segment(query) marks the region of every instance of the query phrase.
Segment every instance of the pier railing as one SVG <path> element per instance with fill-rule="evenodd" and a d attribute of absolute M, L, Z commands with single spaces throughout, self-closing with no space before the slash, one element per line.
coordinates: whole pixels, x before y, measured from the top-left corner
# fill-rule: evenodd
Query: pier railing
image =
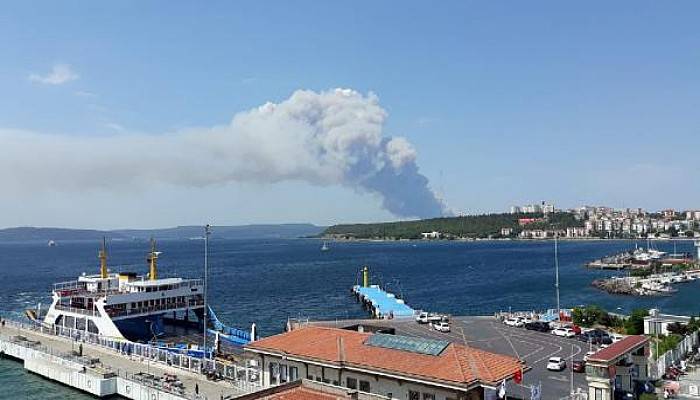
<path fill-rule="evenodd" d="M 224 379 L 237 389 L 246 393 L 257 391 L 263 389 L 262 380 L 262 371 L 260 367 L 251 363 L 243 363 L 225 360 L 201 358 L 155 347 L 149 344 L 136 343 L 127 340 L 103 336 L 85 331 L 57 326 L 46 326 L 40 323 L 30 323 L 8 319 L 3 319 L 7 325 L 22 330 L 29 330 L 49 335 L 69 338 L 78 343 L 84 343 L 99 347 L 121 355 L 135 361 L 147 364 L 152 363 L 166 366 L 205 376 Z"/>

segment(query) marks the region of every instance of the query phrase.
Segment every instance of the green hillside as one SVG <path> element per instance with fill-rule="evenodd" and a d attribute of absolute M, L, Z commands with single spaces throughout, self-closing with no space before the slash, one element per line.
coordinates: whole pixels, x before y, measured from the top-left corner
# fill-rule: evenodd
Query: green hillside
<path fill-rule="evenodd" d="M 513 228 L 513 235 L 517 235 L 522 229 L 517 222 L 521 218 L 543 218 L 542 214 L 509 214 L 500 214 L 474 215 L 456 217 L 449 217 L 409 221 L 361 224 L 343 224 L 331 226 L 323 232 L 322 236 L 352 239 L 420 239 L 422 232 L 438 231 L 448 237 L 457 238 L 461 237 L 476 238 L 501 237 L 501 228 Z M 544 221 L 528 225 L 526 229 L 562 229 L 575 226 L 582 226 L 581 222 L 575 219 L 573 214 L 562 212 L 548 215 Z"/>

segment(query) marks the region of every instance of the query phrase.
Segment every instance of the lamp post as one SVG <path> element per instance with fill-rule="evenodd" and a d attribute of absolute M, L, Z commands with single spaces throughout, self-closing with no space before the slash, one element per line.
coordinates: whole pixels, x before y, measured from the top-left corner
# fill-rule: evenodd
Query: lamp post
<path fill-rule="evenodd" d="M 557 319 L 559 320 L 561 316 L 560 301 L 560 295 L 559 272 L 558 249 L 558 233 L 555 229 L 554 244 L 555 266 L 555 284 L 556 292 L 557 314 Z"/>
<path fill-rule="evenodd" d="M 205 236 L 204 240 L 205 244 L 204 253 L 204 291 L 203 298 L 204 302 L 203 319 L 203 358 L 206 358 L 207 340 L 207 313 L 208 309 L 207 302 L 208 272 L 208 251 L 209 243 L 208 245 L 209 238 L 211 231 L 211 227 L 208 223 L 205 228 Z"/>

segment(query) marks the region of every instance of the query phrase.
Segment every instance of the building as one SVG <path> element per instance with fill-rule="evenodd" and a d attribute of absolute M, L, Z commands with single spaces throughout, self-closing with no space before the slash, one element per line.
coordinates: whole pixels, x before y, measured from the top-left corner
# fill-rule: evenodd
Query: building
<path fill-rule="evenodd" d="M 308 326 L 285 333 L 265 338 L 247 345 L 244 349 L 246 354 L 257 361 L 262 366 L 262 382 L 264 386 L 276 386 L 304 378 L 361 392 L 384 396 L 388 399 L 429 400 L 484 400 L 484 390 L 496 387 L 502 380 L 511 378 L 523 368 L 519 361 L 511 357 L 492 353 L 444 341 L 376 333 L 367 333 L 335 328 Z"/>
<path fill-rule="evenodd" d="M 442 235 L 441 233 L 436 231 L 431 231 L 433 232 L 425 232 L 421 233 L 422 238 L 425 239 L 440 239 Z"/>
<path fill-rule="evenodd" d="M 522 212 L 522 211 L 521 207 L 517 206 L 511 206 L 510 211 L 511 214 L 517 214 Z"/>
<path fill-rule="evenodd" d="M 505 227 L 503 228 L 502 228 L 500 232 L 502 237 L 507 237 L 512 235 L 514 230 L 512 229 L 514 228 Z"/>
<path fill-rule="evenodd" d="M 635 335 L 627 337 L 588 357 L 586 368 L 586 379 L 588 383 L 588 398 L 594 400 L 614 400 L 616 392 L 627 392 L 634 393 L 637 381 L 647 381 L 647 361 L 649 354 L 649 339 L 642 335 Z"/>
<path fill-rule="evenodd" d="M 644 318 L 644 335 L 669 335 L 668 326 L 677 323 L 683 325 L 687 325 L 692 317 L 662 314 L 656 309 L 651 309 L 648 316 Z"/>
<path fill-rule="evenodd" d="M 382 396 L 364 393 L 355 390 L 342 387 L 329 385 L 324 383 L 305 379 L 295 381 L 270 388 L 235 398 L 238 400 L 346 400 L 386 400 L 387 398 Z"/>

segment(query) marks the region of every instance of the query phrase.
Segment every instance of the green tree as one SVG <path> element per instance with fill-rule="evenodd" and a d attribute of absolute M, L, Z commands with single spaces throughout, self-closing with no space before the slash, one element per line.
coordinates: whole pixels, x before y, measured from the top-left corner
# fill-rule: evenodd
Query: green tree
<path fill-rule="evenodd" d="M 603 317 L 607 314 L 599 306 L 595 305 L 590 305 L 583 307 L 577 307 L 572 310 L 572 319 L 575 324 L 586 327 L 589 327 L 596 323 L 602 323 Z"/>
<path fill-rule="evenodd" d="M 631 313 L 625 322 L 624 326 L 626 334 L 631 335 L 636 335 L 643 334 L 644 330 L 644 317 L 649 315 L 648 309 L 634 309 Z"/>

